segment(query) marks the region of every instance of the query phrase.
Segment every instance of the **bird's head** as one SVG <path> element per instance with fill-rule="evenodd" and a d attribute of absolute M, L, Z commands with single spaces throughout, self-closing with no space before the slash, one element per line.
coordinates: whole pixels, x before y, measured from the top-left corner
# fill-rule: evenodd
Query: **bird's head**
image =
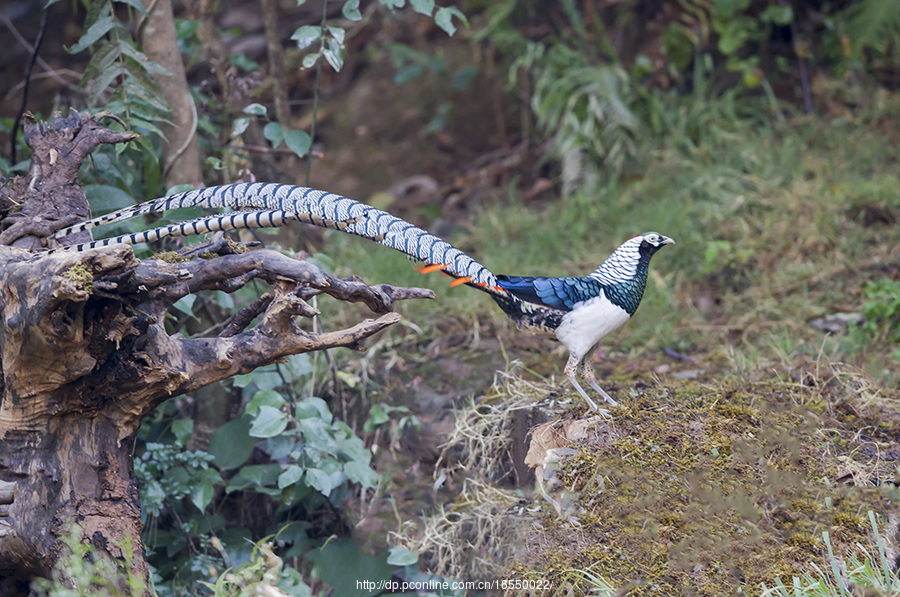
<path fill-rule="evenodd" d="M 670 244 L 674 246 L 675 242 L 673 239 L 652 231 L 640 235 L 641 240 L 640 251 L 652 255 L 665 245 Z"/>

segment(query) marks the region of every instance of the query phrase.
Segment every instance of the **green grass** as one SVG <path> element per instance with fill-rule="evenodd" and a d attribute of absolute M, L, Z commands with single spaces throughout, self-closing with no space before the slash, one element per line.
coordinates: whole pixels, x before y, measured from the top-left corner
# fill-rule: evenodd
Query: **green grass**
<path fill-rule="evenodd" d="M 741 592 L 746 595 L 757 594 L 761 597 L 851 597 L 867 590 L 870 595 L 895 595 L 900 593 L 900 576 L 891 566 L 888 553 L 879 529 L 874 512 L 870 510 L 868 516 L 875 539 L 867 547 L 857 543 L 856 549 L 842 557 L 834 552 L 829 533 L 825 530 L 822 535 L 822 541 L 827 547 L 827 557 L 821 562 L 809 562 L 810 572 L 785 579 L 776 577 L 772 583 L 761 583 L 758 593 L 743 587 Z M 617 588 L 601 575 L 588 568 L 571 570 L 569 576 L 556 593 L 560 595 L 570 582 L 585 586 L 587 594 L 613 597 L 618 594 Z"/>
<path fill-rule="evenodd" d="M 811 571 L 801 576 L 794 576 L 786 583 L 780 578 L 776 578 L 771 587 L 762 583 L 760 597 L 850 597 L 861 594 L 870 595 L 900 595 L 900 577 L 894 568 L 877 523 L 875 514 L 870 509 L 868 516 L 874 539 L 868 547 L 858 544 L 855 553 L 848 554 L 843 558 L 836 558 L 828 531 L 823 532 L 823 542 L 827 547 L 827 563 L 824 567 L 814 562 L 810 564 Z"/>
<path fill-rule="evenodd" d="M 881 594 L 896 593 L 896 578 L 885 564 L 885 550 L 863 514 L 897 497 L 886 483 L 873 487 L 870 478 L 890 479 L 895 464 L 861 454 L 858 435 L 862 428 L 886 445 L 896 438 L 897 348 L 891 321 L 826 335 L 809 322 L 836 312 L 896 313 L 895 285 L 900 277 L 900 184 L 894 122 L 900 114 L 900 97 L 877 114 L 830 120 L 803 117 L 775 126 L 757 120 L 725 121 L 722 114 L 676 108 L 669 126 L 690 133 L 643 142 L 639 175 L 538 205 L 510 191 L 472 215 L 449 240 L 495 272 L 528 275 L 582 275 L 593 270 L 622 240 L 653 229 L 677 240 L 654 258 L 645 298 L 633 321 L 604 341 L 604 348 L 618 353 L 603 373 L 622 398 L 613 423 L 618 433 L 598 445 L 582 446 L 559 473 L 567 490 L 576 494 L 578 529 L 560 523 L 564 518 L 549 510 L 540 514 L 542 551 L 516 562 L 512 572 L 588 585 L 600 595 L 635 582 L 633 595 L 725 594 L 742 588 L 744 595 L 850 595 L 846 579 Z M 360 239 L 333 233 L 325 241 L 341 275 L 358 274 L 368 282 L 434 287 L 438 300 L 403 304 L 399 309 L 429 337 L 470 331 L 474 322 L 502 336 L 516 333 L 488 297 L 469 288 L 452 288 L 438 273 L 422 277 L 402 255 Z M 652 380 L 655 352 L 666 345 L 707 362 L 700 381 Z M 491 504 L 489 524 L 502 524 L 502 507 Z M 557 355 L 539 354 L 549 365 L 534 369 L 546 374 Z M 472 528 L 482 528 L 476 511 Z M 840 480 L 850 471 L 854 483 Z"/>
<path fill-rule="evenodd" d="M 872 214 L 900 218 L 898 158 L 894 141 L 881 133 L 881 120 L 860 118 L 853 122 L 803 119 L 776 129 L 746 121 L 720 125 L 705 138 L 689 143 L 665 139 L 646 144 L 641 176 L 534 207 L 515 195 L 487 206 L 450 240 L 495 272 L 525 275 L 583 275 L 593 270 L 621 241 L 637 233 L 653 229 L 675 238 L 678 244 L 659 253 L 651 265 L 651 278 L 641 307 L 633 321 L 609 338 L 605 345 L 626 352 L 667 345 L 697 352 L 715 351 L 730 344 L 764 366 L 800 354 L 817 353 L 825 343 L 836 355 L 878 372 L 884 384 L 897 384 L 897 377 L 884 373 L 891 360 L 889 343 L 827 337 L 807 324 L 810 320 L 837 311 L 860 310 L 865 300 L 862 290 L 871 279 L 896 276 L 900 228 L 871 220 Z M 403 305 L 403 313 L 429 333 L 477 319 L 511 330 L 490 299 L 468 288 L 452 288 L 439 274 L 419 275 L 404 256 L 361 239 L 335 234 L 328 238 L 326 251 L 340 264 L 339 273 L 362 275 L 367 281 L 429 286 L 437 292 L 437 301 Z"/>

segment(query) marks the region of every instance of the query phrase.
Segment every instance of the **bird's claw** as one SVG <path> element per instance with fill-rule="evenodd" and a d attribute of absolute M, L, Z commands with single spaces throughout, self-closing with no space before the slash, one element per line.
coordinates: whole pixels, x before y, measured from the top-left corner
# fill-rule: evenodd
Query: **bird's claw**
<path fill-rule="evenodd" d="M 600 408 L 590 397 L 574 377 L 568 376 L 567 378 L 588 405 L 591 410 L 597 414 L 611 419 L 613 417 L 608 410 Z M 607 401 L 613 406 L 617 406 L 617 402 L 610 397 L 607 393 L 602 390 L 596 382 L 592 380 L 588 380 L 594 390 L 595 390 Z"/>
<path fill-rule="evenodd" d="M 596 391 L 612 406 L 618 406 L 618 403 L 611 397 L 598 385 L 596 381 L 589 379 L 588 382 L 591 387 Z"/>

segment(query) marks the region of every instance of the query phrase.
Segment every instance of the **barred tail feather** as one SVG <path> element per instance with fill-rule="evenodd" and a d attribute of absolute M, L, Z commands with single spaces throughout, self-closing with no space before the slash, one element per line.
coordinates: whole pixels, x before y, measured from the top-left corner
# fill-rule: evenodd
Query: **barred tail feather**
<path fill-rule="evenodd" d="M 387 212 L 339 195 L 305 187 L 272 183 L 240 183 L 188 191 L 119 210 L 58 231 L 54 236 L 60 238 L 104 224 L 116 222 L 140 215 L 185 207 L 226 208 L 251 211 L 208 217 L 143 232 L 62 248 L 79 251 L 110 244 L 147 242 L 168 236 L 199 234 L 207 231 L 278 226 L 288 221 L 298 221 L 342 231 L 367 238 L 430 264 L 444 266 L 443 271 L 473 286 L 497 296 L 506 296 L 506 292 L 498 286 L 496 276 L 481 264 L 445 241 Z M 271 218 L 272 224 L 259 224 Z M 246 219 L 240 214 L 249 214 Z"/>
<path fill-rule="evenodd" d="M 237 212 L 212 216 L 206 216 L 189 221 L 125 235 L 57 248 L 50 251 L 50 253 L 64 251 L 83 251 L 115 244 L 137 244 L 156 241 L 166 237 L 181 237 L 229 230 L 277 227 L 291 221 L 302 221 L 303 219 L 291 213 L 280 210 L 259 210 Z"/>

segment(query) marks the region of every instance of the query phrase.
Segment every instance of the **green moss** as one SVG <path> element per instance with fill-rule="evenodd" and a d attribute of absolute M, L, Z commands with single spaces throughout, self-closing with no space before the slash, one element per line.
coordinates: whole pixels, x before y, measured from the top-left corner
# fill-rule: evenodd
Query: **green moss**
<path fill-rule="evenodd" d="M 163 251 L 165 252 L 154 253 L 152 256 L 153 259 L 157 259 L 163 261 L 167 263 L 182 263 L 188 261 L 186 257 L 179 253 L 174 251 Z"/>
<path fill-rule="evenodd" d="M 551 511 L 540 522 L 543 549 L 515 566 L 516 574 L 542 574 L 567 583 L 564 571 L 587 568 L 620 586 L 633 586 L 628 595 L 655 596 L 688 595 L 730 595 L 740 586 L 753 587 L 779 576 L 799 575 L 810 562 L 822 562 L 821 532 L 828 529 L 837 552 L 867 540 L 866 525 L 859 512 L 883 510 L 889 501 L 885 491 L 876 487 L 856 487 L 836 483 L 849 459 L 862 457 L 848 446 L 855 443 L 855 430 L 798 405 L 797 397 L 778 381 L 751 384 L 729 377 L 715 387 L 689 382 L 638 393 L 614 410 L 614 433 L 602 441 L 582 443 L 575 454 L 559 465 L 558 474 L 566 491 L 575 491 L 580 510 L 577 529 Z"/>
<path fill-rule="evenodd" d="M 85 291 L 89 293 L 93 293 L 93 274 L 89 267 L 83 261 L 79 261 L 63 272 L 62 271 L 62 276 L 80 283 Z"/>

